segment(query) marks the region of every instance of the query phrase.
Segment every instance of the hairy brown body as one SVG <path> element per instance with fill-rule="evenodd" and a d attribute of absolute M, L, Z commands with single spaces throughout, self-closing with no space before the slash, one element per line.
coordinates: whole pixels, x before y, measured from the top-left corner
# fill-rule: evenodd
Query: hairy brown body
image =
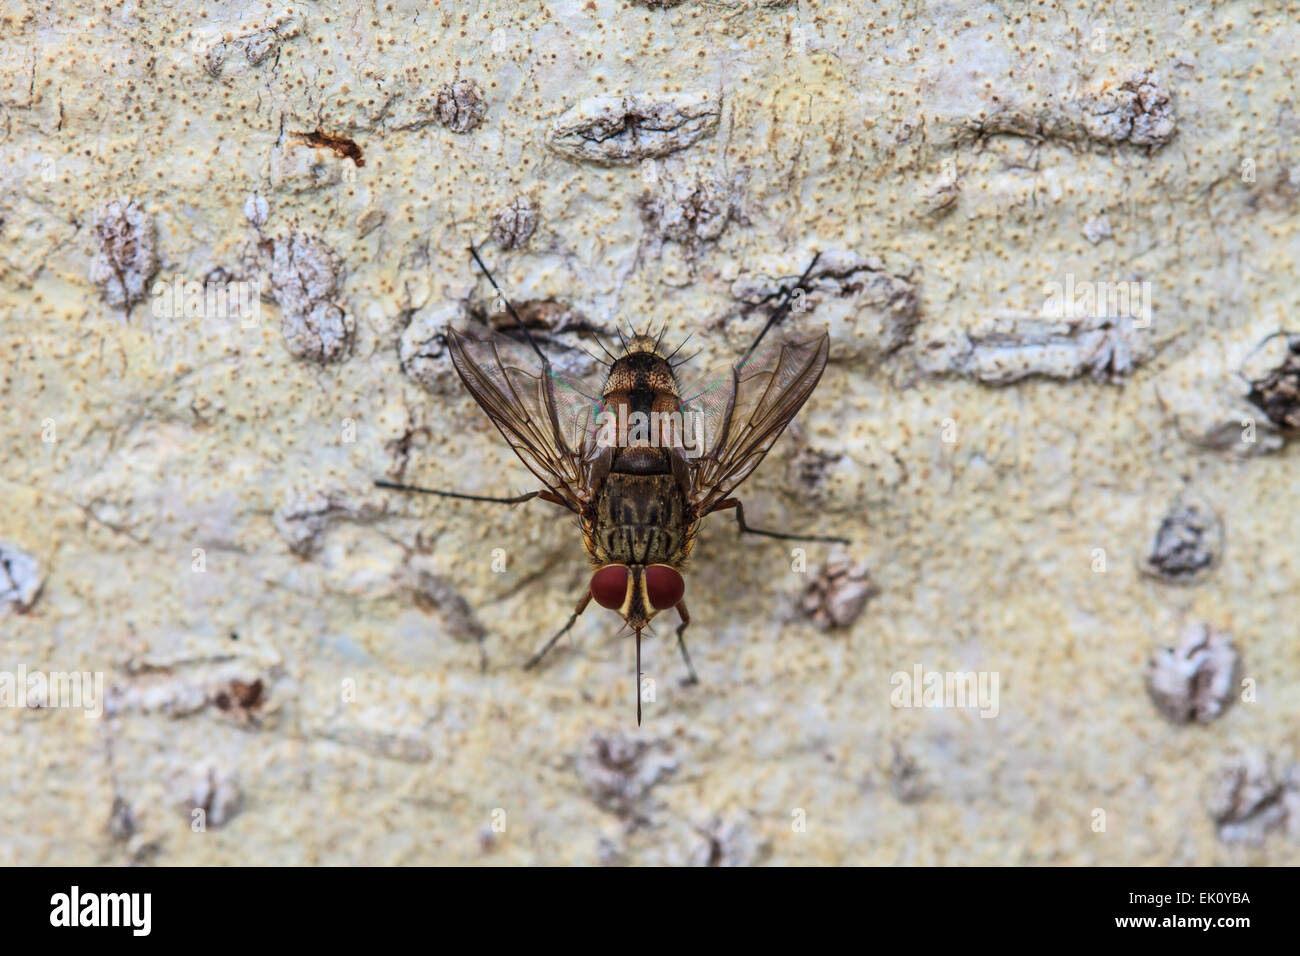
<path fill-rule="evenodd" d="M 593 520 L 584 523 L 586 547 L 594 567 L 612 563 L 636 566 L 659 564 L 681 567 L 689 553 L 693 530 L 686 493 L 668 448 L 655 443 L 618 447 L 610 471 L 598 494 Z M 613 363 L 602 394 L 608 409 L 620 415 L 680 412 L 681 400 L 672 367 L 657 348 L 656 341 L 647 336 L 635 336 L 623 356 Z"/>

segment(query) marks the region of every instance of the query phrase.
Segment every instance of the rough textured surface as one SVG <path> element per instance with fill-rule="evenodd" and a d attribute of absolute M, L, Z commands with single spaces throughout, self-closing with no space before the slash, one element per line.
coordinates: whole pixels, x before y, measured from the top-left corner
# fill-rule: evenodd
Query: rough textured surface
<path fill-rule="evenodd" d="M 1235 698 L 1239 657 L 1229 635 L 1213 631 L 1203 623 L 1189 625 L 1180 636 L 1176 646 L 1163 648 L 1151 655 L 1147 667 L 1147 689 L 1154 705 L 1173 722 L 1182 724 L 1192 721 L 1207 723 L 1219 717 Z"/>
<path fill-rule="evenodd" d="M 0 707 L 0 818 L 0 863 L 1166 863 L 1300 863 L 1295 764 L 1300 745 L 1300 509 L 1295 509 L 1294 372 L 1279 332 L 1297 332 L 1300 28 L 1287 7 L 1233 2 L 1168 7 L 1035 4 L 561 0 L 475 7 L 423 3 L 115 5 L 10 1 L 0 13 L 0 549 L 0 672 L 102 672 L 107 700 L 99 719 L 67 707 Z M 743 491 L 752 525 L 848 536 L 847 548 L 738 537 L 727 514 L 707 521 L 686 584 L 698 686 L 686 686 L 668 624 L 646 640 L 645 727 L 635 728 L 632 650 L 611 613 L 591 609 L 538 672 L 519 666 L 569 614 L 588 574 L 572 523 L 543 502 L 508 508 L 382 492 L 377 477 L 502 496 L 534 487 L 452 375 L 439 329 L 472 315 L 500 324 L 504 313 L 464 250 L 495 235 L 483 253 L 567 370 L 592 369 L 590 331 L 665 323 L 673 344 L 691 333 L 700 371 L 737 358 L 766 317 L 762 300 L 824 253 L 788 333 L 830 328 L 831 366 L 799 420 Z M 1143 687 L 1147 658 L 1192 620 L 1231 634 L 1242 658 L 1233 703 L 1210 723 L 1171 724 Z M 915 706 L 892 706 L 893 677 L 996 674 L 996 717 L 914 686 Z M 214 308 L 208 290 L 234 290 L 240 308 Z"/>

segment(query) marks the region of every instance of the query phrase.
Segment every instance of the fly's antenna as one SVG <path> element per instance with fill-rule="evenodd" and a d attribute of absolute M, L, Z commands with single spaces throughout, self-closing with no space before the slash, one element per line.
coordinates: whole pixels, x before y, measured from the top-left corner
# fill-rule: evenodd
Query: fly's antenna
<path fill-rule="evenodd" d="M 513 306 L 504 294 L 489 270 L 483 262 L 475 246 L 471 243 L 468 248 L 474 261 L 487 278 L 491 285 L 505 305 L 507 310 L 517 325 L 523 332 L 529 344 L 541 359 L 544 365 L 548 367 L 550 363 L 535 341 L 527 327 Z"/>
<path fill-rule="evenodd" d="M 783 291 L 783 299 L 776 311 L 770 316 L 766 324 L 746 353 L 739 364 L 744 365 L 772 326 L 781 321 L 789 311 L 793 295 L 793 290 L 802 290 L 813 269 L 820 258 L 821 253 L 817 252 L 809 265 L 792 289 L 788 288 Z"/>

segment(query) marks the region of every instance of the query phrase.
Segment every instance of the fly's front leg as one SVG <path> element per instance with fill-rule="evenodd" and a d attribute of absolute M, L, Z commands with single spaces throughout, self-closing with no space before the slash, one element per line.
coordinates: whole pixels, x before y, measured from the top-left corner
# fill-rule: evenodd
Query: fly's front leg
<path fill-rule="evenodd" d="M 737 499 L 724 499 L 712 508 L 710 513 L 731 508 L 735 508 L 740 533 L 748 533 L 786 540 L 848 544 L 848 540 L 840 537 L 826 536 L 814 536 L 794 535 L 752 528 L 747 525 L 744 516 L 742 503 Z"/>
<path fill-rule="evenodd" d="M 793 288 L 783 287 L 777 295 L 781 300 L 758 335 L 745 354 L 743 361 L 747 361 L 771 328 L 781 322 L 791 309 L 795 292 L 807 292 L 806 284 L 821 255 L 819 251 L 812 260 Z"/>
<path fill-rule="evenodd" d="M 565 633 L 571 629 L 579 615 L 583 613 L 593 597 L 589 587 L 579 602 L 576 608 L 565 625 L 524 665 L 525 671 L 534 668 Z"/>
<path fill-rule="evenodd" d="M 690 617 L 684 601 L 679 601 L 676 606 L 681 622 L 676 631 L 678 645 L 689 674 L 686 684 L 698 684 L 699 680 L 693 666 L 685 644 L 683 635 L 685 630 L 690 624 Z"/>

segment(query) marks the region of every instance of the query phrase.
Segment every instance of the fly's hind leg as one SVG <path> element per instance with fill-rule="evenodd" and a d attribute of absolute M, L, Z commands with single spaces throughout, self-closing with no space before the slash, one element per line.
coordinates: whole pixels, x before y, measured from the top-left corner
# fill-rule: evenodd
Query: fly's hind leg
<path fill-rule="evenodd" d="M 849 544 L 848 539 L 832 536 L 816 536 L 796 535 L 753 528 L 747 525 L 744 516 L 742 503 L 737 499 L 724 499 L 712 508 L 710 513 L 731 508 L 735 508 L 740 533 L 747 533 L 759 535 L 785 540 Z"/>
<path fill-rule="evenodd" d="M 690 617 L 684 601 L 679 601 L 676 606 L 681 622 L 675 631 L 680 652 L 689 674 L 686 684 L 698 684 L 699 680 L 692 663 L 684 641 L 684 632 L 690 623 Z"/>
<path fill-rule="evenodd" d="M 565 633 L 571 629 L 579 615 L 583 613 L 593 597 L 589 588 L 579 602 L 576 608 L 564 626 L 536 653 L 532 656 L 524 666 L 524 670 L 530 670 L 539 664 L 544 657 Z"/>
<path fill-rule="evenodd" d="M 431 489 L 381 480 L 374 480 L 374 486 L 382 488 L 466 500 L 492 503 L 515 504 L 525 502 L 536 498 L 569 507 L 560 497 L 546 490 L 532 492 L 509 498 L 473 495 L 449 491 Z"/>

